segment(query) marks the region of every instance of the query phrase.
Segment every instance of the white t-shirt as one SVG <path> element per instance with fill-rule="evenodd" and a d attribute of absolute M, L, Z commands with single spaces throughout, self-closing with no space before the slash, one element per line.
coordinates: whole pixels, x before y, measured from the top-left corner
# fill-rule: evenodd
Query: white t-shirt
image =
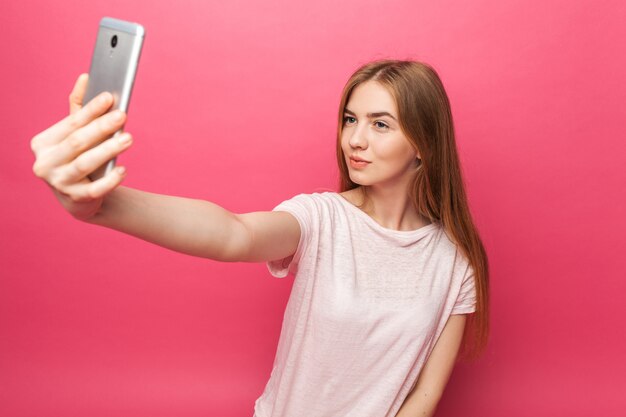
<path fill-rule="evenodd" d="M 468 261 L 446 235 L 439 223 L 432 223 L 412 231 L 397 231 L 385 228 L 337 193 L 325 192 L 299 195 L 278 205 L 274 210 L 290 212 L 301 226 L 301 236 L 294 258 L 267 262 L 269 270 L 276 278 L 284 278 L 290 271 L 296 276 L 286 308 L 276 355 L 270 377 L 262 394 L 255 402 L 255 417 L 394 417 L 411 389 L 451 314 L 462 314 L 475 312 L 475 289 L 472 269 Z"/>

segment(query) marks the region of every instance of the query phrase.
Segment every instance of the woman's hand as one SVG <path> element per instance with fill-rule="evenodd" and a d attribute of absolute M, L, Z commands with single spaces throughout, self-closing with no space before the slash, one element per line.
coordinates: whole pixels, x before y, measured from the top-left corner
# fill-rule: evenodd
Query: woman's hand
<path fill-rule="evenodd" d="M 70 115 L 32 138 L 31 147 L 36 159 L 33 166 L 33 173 L 48 184 L 57 198 L 68 212 L 77 219 L 86 220 L 98 212 L 106 195 L 117 187 L 125 176 L 125 169 L 119 166 L 100 179 L 93 181 L 86 177 L 102 165 L 130 147 L 132 140 L 131 135 L 125 132 L 110 140 L 106 140 L 122 127 L 127 116 L 118 110 L 106 114 L 113 102 L 113 96 L 107 92 L 100 94 L 84 106 L 82 102 L 87 85 L 88 74 L 80 74 L 69 98 L 70 106 Z"/>

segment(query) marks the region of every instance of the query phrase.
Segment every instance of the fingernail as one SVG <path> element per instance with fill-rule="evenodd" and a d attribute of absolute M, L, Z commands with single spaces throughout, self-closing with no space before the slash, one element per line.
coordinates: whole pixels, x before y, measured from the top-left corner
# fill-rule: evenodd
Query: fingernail
<path fill-rule="evenodd" d="M 116 168 L 117 172 L 119 175 L 123 175 L 127 172 L 126 171 L 125 167 L 119 166 L 117 167 Z"/>
<path fill-rule="evenodd" d="M 123 117 L 123 112 L 120 110 L 116 110 L 111 113 L 112 120 L 115 121 L 121 121 Z"/>
<path fill-rule="evenodd" d="M 122 133 L 118 138 L 119 142 L 123 145 L 127 145 L 131 143 L 132 141 L 132 139 L 130 135 L 126 133 Z"/>
<path fill-rule="evenodd" d="M 110 97 L 110 93 L 108 92 L 102 92 L 99 98 L 100 102 L 105 103 L 109 101 Z"/>

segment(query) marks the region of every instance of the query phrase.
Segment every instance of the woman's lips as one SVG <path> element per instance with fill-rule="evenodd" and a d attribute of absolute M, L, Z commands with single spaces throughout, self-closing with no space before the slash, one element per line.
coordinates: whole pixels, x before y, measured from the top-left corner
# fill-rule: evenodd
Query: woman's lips
<path fill-rule="evenodd" d="M 349 159 L 350 163 L 350 167 L 351 166 L 354 168 L 362 168 L 367 166 L 370 162 L 368 161 L 363 160 L 350 157 Z"/>

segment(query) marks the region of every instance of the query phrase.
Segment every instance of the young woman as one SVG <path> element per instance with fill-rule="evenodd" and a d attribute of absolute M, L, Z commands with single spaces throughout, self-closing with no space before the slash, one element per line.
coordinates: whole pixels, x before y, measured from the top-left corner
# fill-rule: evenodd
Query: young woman
<path fill-rule="evenodd" d="M 180 252 L 222 261 L 266 262 L 274 277 L 296 276 L 287 306 L 271 377 L 255 405 L 255 417 L 412 417 L 433 415 L 458 357 L 478 357 L 488 339 L 488 260 L 469 211 L 458 158 L 449 101 L 439 77 L 431 67 L 419 62 L 386 60 L 369 63 L 358 69 L 346 83 L 339 108 L 337 159 L 341 175 L 339 192 L 300 194 L 278 205 L 273 211 L 235 214 L 209 202 L 148 193 L 120 186 L 125 171 L 120 167 L 93 183 L 86 176 L 131 145 L 131 135 L 126 132 L 116 140 L 108 140 L 91 149 L 121 127 L 126 117 L 122 112 L 105 113 L 112 104 L 111 94 L 104 93 L 82 107 L 87 75 L 80 75 L 70 97 L 70 115 L 33 138 L 30 144 L 35 155 L 34 174 L 46 181 L 68 212 L 79 220 L 115 229 Z"/>

